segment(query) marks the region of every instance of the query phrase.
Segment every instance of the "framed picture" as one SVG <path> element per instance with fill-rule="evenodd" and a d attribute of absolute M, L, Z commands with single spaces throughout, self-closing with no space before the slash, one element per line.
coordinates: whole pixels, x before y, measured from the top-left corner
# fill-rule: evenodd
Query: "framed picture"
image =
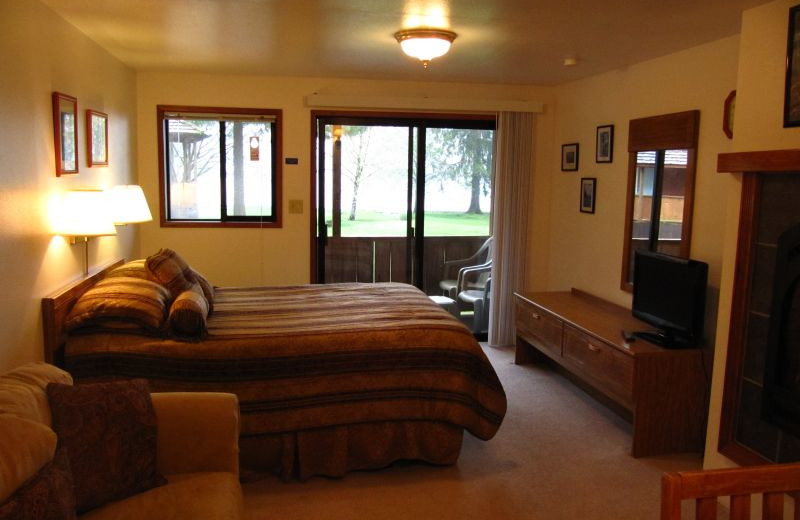
<path fill-rule="evenodd" d="M 605 125 L 603 126 L 598 126 L 596 133 L 596 163 L 611 163 L 613 160 L 613 147 L 614 125 Z"/>
<path fill-rule="evenodd" d="M 800 4 L 791 8 L 789 12 L 789 26 L 787 50 L 785 88 L 784 111 L 784 127 L 793 127 L 800 126 Z"/>
<path fill-rule="evenodd" d="M 579 143 L 570 143 L 562 145 L 562 154 L 561 171 L 577 171 L 579 162 Z"/>
<path fill-rule="evenodd" d="M 86 111 L 87 144 L 88 166 L 108 166 L 108 117 L 105 113 L 90 109 Z"/>
<path fill-rule="evenodd" d="M 595 213 L 596 182 L 596 178 L 581 178 L 580 199 L 580 211 L 584 213 Z"/>
<path fill-rule="evenodd" d="M 53 118 L 56 176 L 67 174 L 77 174 L 79 170 L 78 163 L 77 114 L 77 98 L 58 92 L 52 92 Z"/>

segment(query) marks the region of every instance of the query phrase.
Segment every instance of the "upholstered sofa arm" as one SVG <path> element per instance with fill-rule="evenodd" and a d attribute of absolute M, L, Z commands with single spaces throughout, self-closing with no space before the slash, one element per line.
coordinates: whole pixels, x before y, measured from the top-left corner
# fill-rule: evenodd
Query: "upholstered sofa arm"
<path fill-rule="evenodd" d="M 151 393 L 158 424 L 158 469 L 163 474 L 214 471 L 227 471 L 238 475 L 239 469 L 238 455 L 239 417 L 238 401 L 235 394 L 202 392 Z"/>

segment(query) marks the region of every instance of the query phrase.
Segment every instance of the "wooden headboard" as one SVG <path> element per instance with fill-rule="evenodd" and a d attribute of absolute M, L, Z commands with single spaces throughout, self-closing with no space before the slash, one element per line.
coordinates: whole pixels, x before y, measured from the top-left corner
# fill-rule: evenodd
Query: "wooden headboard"
<path fill-rule="evenodd" d="M 106 276 L 111 270 L 123 264 L 125 259 L 119 259 L 105 266 L 95 273 L 82 278 L 53 294 L 42 299 L 43 330 L 44 336 L 44 355 L 45 361 L 60 367 L 64 366 L 65 321 L 68 314 L 79 297 L 100 280 Z"/>

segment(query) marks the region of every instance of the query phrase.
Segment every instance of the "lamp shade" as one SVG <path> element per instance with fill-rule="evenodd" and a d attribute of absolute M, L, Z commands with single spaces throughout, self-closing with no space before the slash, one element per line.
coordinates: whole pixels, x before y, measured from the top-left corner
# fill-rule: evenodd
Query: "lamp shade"
<path fill-rule="evenodd" d="M 64 192 L 54 227 L 54 234 L 69 236 L 81 236 L 85 237 L 115 235 L 116 230 L 113 224 L 106 193 L 101 190 L 72 190 Z"/>
<path fill-rule="evenodd" d="M 410 56 L 421 60 L 426 67 L 430 60 L 443 55 L 447 53 L 453 41 L 457 37 L 456 33 L 450 31 L 439 29 L 410 29 L 397 32 L 394 36 L 400 44 L 404 53 Z"/>
<path fill-rule="evenodd" d="M 139 185 L 119 185 L 113 187 L 110 191 L 110 201 L 113 214 L 113 220 L 114 224 L 119 225 L 152 221 L 152 216 L 142 189 Z"/>

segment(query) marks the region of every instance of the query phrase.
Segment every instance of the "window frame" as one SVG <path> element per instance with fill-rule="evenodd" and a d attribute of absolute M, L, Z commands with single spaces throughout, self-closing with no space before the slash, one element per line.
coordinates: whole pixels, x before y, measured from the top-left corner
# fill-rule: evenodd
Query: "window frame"
<path fill-rule="evenodd" d="M 631 241 L 635 185 L 637 172 L 637 153 L 645 151 L 655 151 L 661 158 L 656 159 L 653 193 L 653 206 L 660 204 L 661 190 L 660 182 L 664 172 L 659 170 L 659 161 L 662 170 L 665 150 L 687 150 L 687 163 L 684 190 L 684 205 L 680 252 L 678 256 L 688 259 L 691 246 L 692 222 L 700 113 L 698 109 L 688 111 L 630 120 L 629 125 L 628 148 L 629 155 L 627 191 L 621 273 L 620 289 L 627 292 L 632 292 L 633 284 L 631 279 L 630 258 L 632 246 Z"/>
<path fill-rule="evenodd" d="M 158 145 L 159 199 L 160 227 L 227 228 L 282 228 L 282 164 L 283 160 L 282 147 L 282 109 L 218 107 L 171 105 L 157 105 L 157 135 Z M 184 112 L 198 114 L 208 114 L 238 116 L 256 115 L 274 117 L 274 128 L 272 132 L 272 165 L 274 176 L 272 185 L 273 191 L 273 218 L 257 217 L 229 217 L 218 220 L 191 220 L 169 219 L 169 203 L 166 161 L 166 148 L 165 115 L 173 112 Z M 225 191 L 221 188 L 221 197 L 225 196 Z M 220 206 L 224 202 L 220 198 Z"/>

